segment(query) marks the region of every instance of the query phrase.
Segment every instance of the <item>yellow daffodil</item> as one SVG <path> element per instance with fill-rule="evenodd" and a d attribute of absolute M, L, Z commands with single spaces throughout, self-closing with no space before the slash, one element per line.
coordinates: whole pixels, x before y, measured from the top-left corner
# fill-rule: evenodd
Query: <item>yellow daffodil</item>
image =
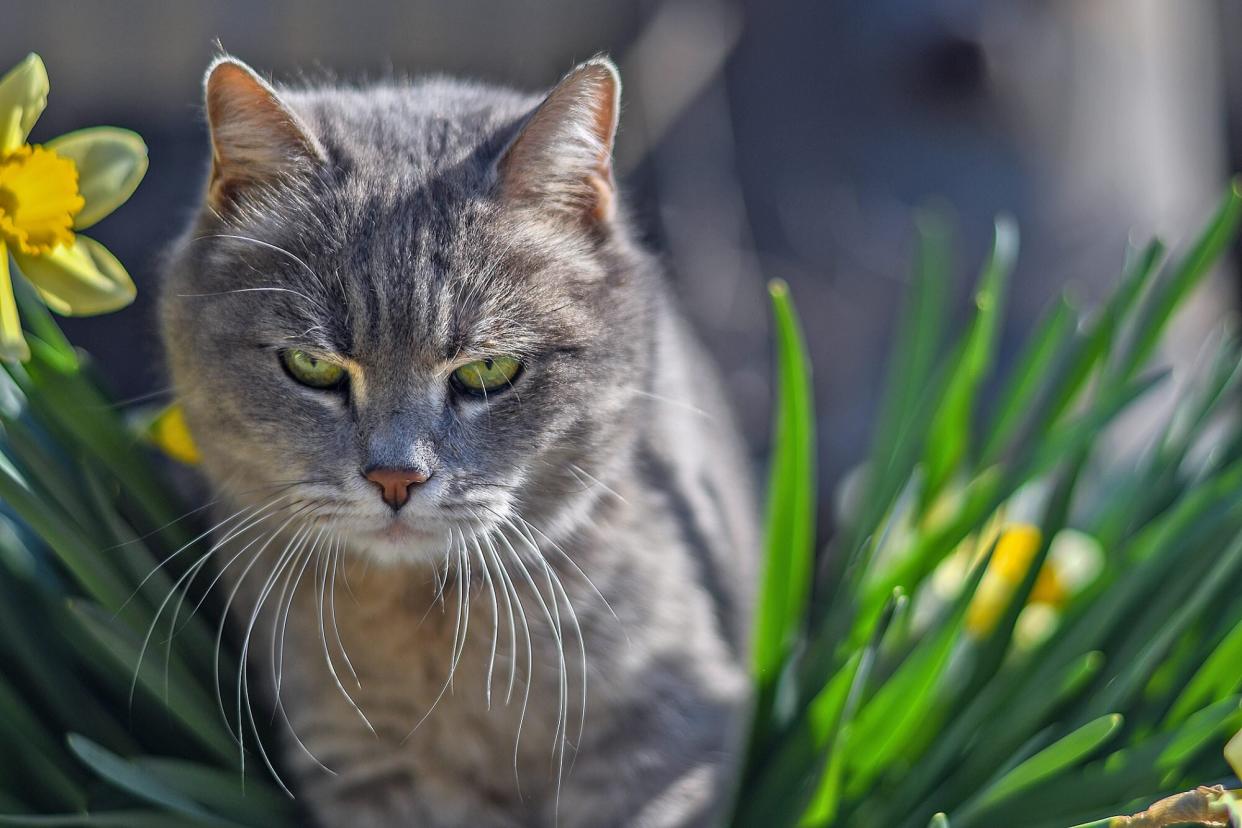
<path fill-rule="evenodd" d="M 28 135 L 45 106 L 50 84 L 42 60 L 33 53 L 0 79 L 0 360 L 26 360 L 30 353 L 21 329 L 13 288 L 14 268 L 33 285 L 49 308 L 63 315 L 93 315 L 117 310 L 132 302 L 136 290 L 125 268 L 100 243 L 79 234 L 128 200 L 145 173 L 148 164 L 145 143 L 134 133 L 117 128 L 99 127 L 72 132 L 40 145 L 27 144 Z"/>
<path fill-rule="evenodd" d="M 148 439 L 158 448 L 168 456 L 186 465 L 196 465 L 200 459 L 199 453 L 184 417 L 183 409 L 178 405 L 174 404 L 160 411 L 150 422 L 147 428 Z"/>
<path fill-rule="evenodd" d="M 1026 576 L 1042 541 L 1042 533 L 1037 526 L 1019 522 L 1005 523 L 998 521 L 995 527 L 984 531 L 978 542 L 971 538 L 938 568 L 931 586 L 941 600 L 952 600 L 978 559 L 995 542 L 993 557 L 968 608 L 966 629 L 974 638 L 983 638 L 991 633 L 1011 603 L 1015 592 Z M 1072 530 L 1064 530 L 1054 537 L 1046 561 L 1037 576 L 1014 633 L 1016 643 L 1025 648 L 1037 644 L 1055 629 L 1061 608 L 1096 578 L 1102 565 L 1102 552 L 1092 538 Z"/>

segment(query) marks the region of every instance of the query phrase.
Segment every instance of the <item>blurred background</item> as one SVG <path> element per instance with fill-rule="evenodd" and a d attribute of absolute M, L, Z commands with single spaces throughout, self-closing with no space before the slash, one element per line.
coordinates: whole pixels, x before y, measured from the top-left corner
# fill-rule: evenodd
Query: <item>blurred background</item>
<path fill-rule="evenodd" d="M 199 82 L 218 44 L 281 82 L 331 74 L 348 80 L 443 71 L 531 89 L 547 88 L 579 60 L 607 51 L 620 63 L 626 88 L 617 162 L 638 222 L 665 260 L 689 311 L 719 358 L 757 455 L 765 450 L 770 399 L 766 279 L 786 278 L 803 316 L 815 365 L 824 492 L 862 457 L 883 373 L 885 350 L 908 273 L 917 207 L 942 204 L 954 217 L 963 298 L 986 251 L 993 217 L 1002 210 L 1018 218 L 1024 242 L 1005 341 L 1010 355 L 1052 295 L 1064 289 L 1087 304 L 1116 279 L 1130 236 L 1141 242 L 1155 232 L 1177 245 L 1207 216 L 1242 158 L 1242 59 L 1229 32 L 1242 31 L 1242 4 L 1228 0 L 674 0 L 659 3 L 610 0 L 414 0 L 166 2 L 162 0 L 0 0 L 0 67 L 38 50 L 50 69 L 53 96 L 32 140 L 103 122 L 140 131 L 150 145 L 151 171 L 130 204 L 91 232 L 127 263 L 141 291 L 132 310 L 98 319 L 70 320 L 69 334 L 96 356 L 122 398 L 163 393 L 154 311 L 160 253 L 194 211 L 208 160 Z M 1208 293 L 1180 320 L 1168 359 L 1181 368 L 1191 364 L 1210 327 L 1236 308 L 1233 276 L 1220 272 Z"/>

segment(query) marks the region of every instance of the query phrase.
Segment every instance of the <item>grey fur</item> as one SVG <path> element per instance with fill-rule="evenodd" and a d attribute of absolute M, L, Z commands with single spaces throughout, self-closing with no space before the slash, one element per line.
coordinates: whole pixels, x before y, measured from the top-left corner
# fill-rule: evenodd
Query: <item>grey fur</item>
<path fill-rule="evenodd" d="M 435 78 L 415 83 L 270 90 L 304 136 L 302 156 L 273 161 L 201 213 L 171 256 L 162 302 L 163 333 L 176 391 L 225 510 L 213 558 L 235 590 L 234 617 L 249 639 L 250 682 L 262 683 L 269 705 L 278 691 L 285 722 L 280 768 L 318 823 L 325 826 L 711 825 L 728 791 L 745 715 L 747 642 L 757 552 L 751 480 L 713 369 L 678 312 L 654 260 L 637 246 L 621 212 L 581 222 L 572 215 L 596 190 L 567 191 L 580 168 L 530 166 L 589 163 L 589 142 L 525 153 L 522 171 L 497 169 L 542 98 L 470 83 Z M 481 401 L 454 397 L 444 369 L 457 354 L 517 353 L 525 367 L 512 390 Z M 359 373 L 349 395 L 300 387 L 283 372 L 276 353 L 291 346 L 342 355 Z M 360 470 L 373 463 L 421 467 L 434 473 L 395 519 Z M 539 140 L 575 142 L 573 123 Z M 405 528 L 401 537 L 374 534 L 395 520 Z M 574 98 L 555 117 L 583 118 Z M 616 72 L 598 60 L 586 70 Z"/>

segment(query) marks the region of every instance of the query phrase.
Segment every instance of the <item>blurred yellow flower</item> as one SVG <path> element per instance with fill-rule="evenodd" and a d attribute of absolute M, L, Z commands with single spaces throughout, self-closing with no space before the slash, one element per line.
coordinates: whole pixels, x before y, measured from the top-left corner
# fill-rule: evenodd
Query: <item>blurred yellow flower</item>
<path fill-rule="evenodd" d="M 978 637 L 986 636 L 993 629 L 1008 606 L 1013 593 L 1024 578 L 1043 537 L 1037 527 L 1025 524 L 1015 524 L 1003 529 L 996 544 L 992 559 L 972 601 L 967 614 L 967 629 Z M 1031 597 L 1035 601 L 1035 592 L 1041 588 L 1051 600 L 1046 603 L 1056 603 L 1059 598 L 1054 574 L 1049 583 L 1043 583 L 1050 569 L 1046 566 L 1041 571 Z"/>
<path fill-rule="evenodd" d="M 1012 601 L 1014 594 L 1026 576 L 1043 539 L 1040 529 L 1032 524 L 999 522 L 995 527 L 990 527 L 977 539 L 970 539 L 937 570 L 933 583 L 936 592 L 946 601 L 961 588 L 974 564 L 995 541 L 993 557 L 967 611 L 966 629 L 974 638 L 984 638 L 992 632 Z M 1091 538 L 1073 530 L 1063 530 L 1054 538 L 1043 566 L 1037 576 L 1026 606 L 1019 616 L 1014 638 L 1023 646 L 1035 645 L 1055 629 L 1061 608 L 1097 576 L 1102 563 L 1102 553 Z"/>
<path fill-rule="evenodd" d="M 130 197 L 147 170 L 147 148 L 133 132 L 103 126 L 72 132 L 41 145 L 27 145 L 27 137 L 45 106 L 50 83 L 39 55 L 32 54 L 0 79 L 0 360 L 27 360 L 30 352 L 21 329 L 13 288 L 11 260 L 52 310 L 65 315 L 92 315 L 118 310 L 134 300 L 135 286 L 124 268 L 101 244 L 79 234 L 122 204 Z"/>
<path fill-rule="evenodd" d="M 147 430 L 148 437 L 154 445 L 171 458 L 187 465 L 196 465 L 200 459 L 199 453 L 184 417 L 183 409 L 178 404 L 173 404 L 162 411 L 152 420 Z"/>

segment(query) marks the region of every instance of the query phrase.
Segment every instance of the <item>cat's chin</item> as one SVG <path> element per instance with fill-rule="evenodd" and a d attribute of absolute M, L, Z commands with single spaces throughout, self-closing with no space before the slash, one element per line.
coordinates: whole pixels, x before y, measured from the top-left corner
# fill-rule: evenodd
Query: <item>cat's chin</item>
<path fill-rule="evenodd" d="M 350 550 L 356 554 L 382 564 L 434 564 L 444 561 L 446 540 L 444 533 L 423 529 L 405 522 L 394 520 L 387 524 L 372 530 L 356 531 L 351 535 Z"/>

